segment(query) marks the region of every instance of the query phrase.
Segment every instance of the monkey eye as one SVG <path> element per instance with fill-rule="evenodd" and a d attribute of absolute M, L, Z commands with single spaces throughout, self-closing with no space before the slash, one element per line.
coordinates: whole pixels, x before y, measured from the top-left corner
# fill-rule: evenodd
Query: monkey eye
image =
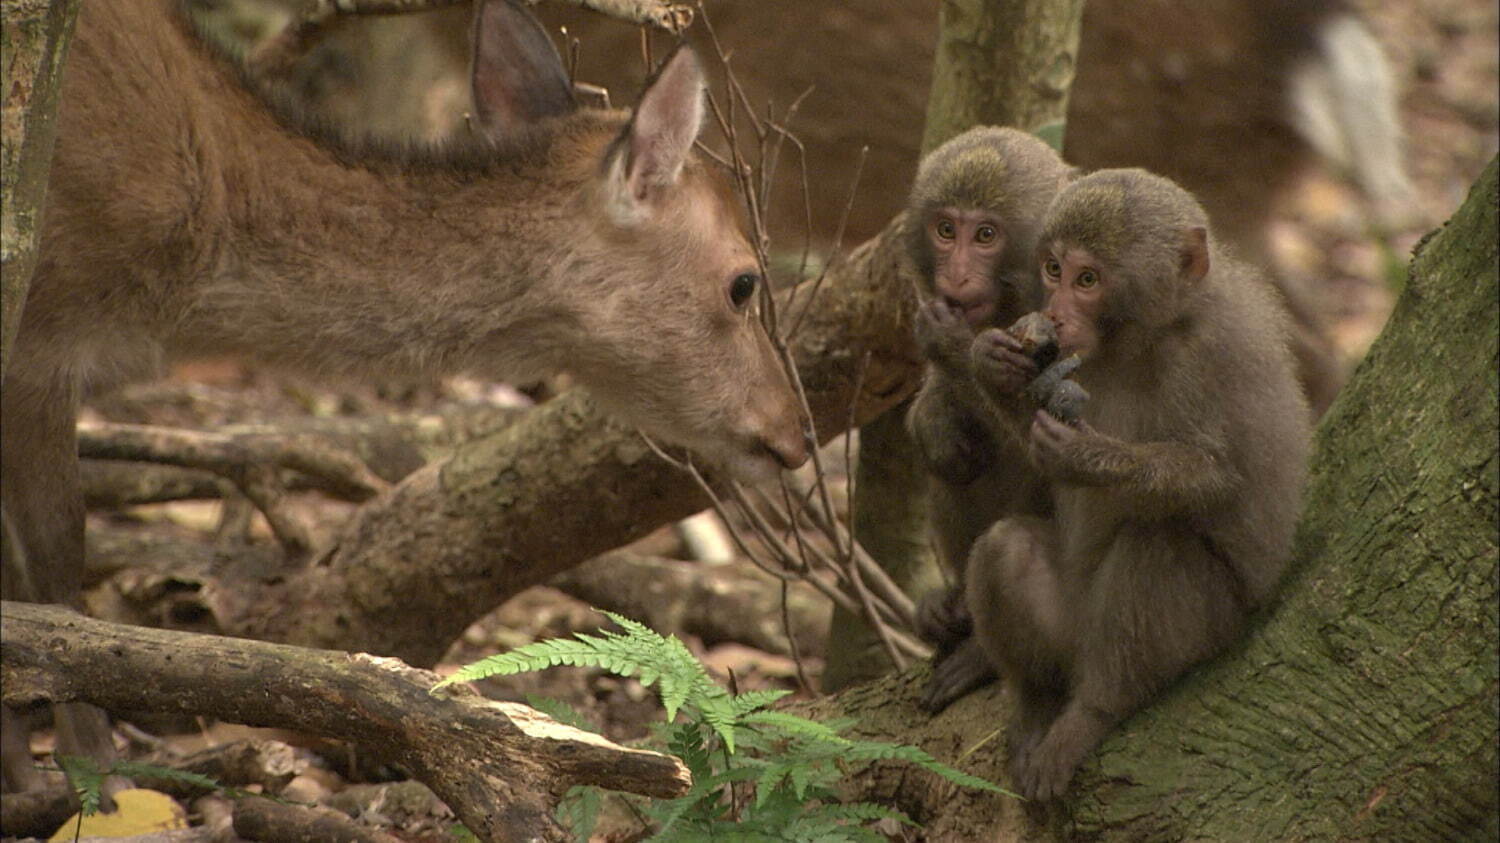
<path fill-rule="evenodd" d="M 1043 262 L 1043 271 L 1046 276 L 1051 279 L 1057 279 L 1061 273 L 1061 267 L 1060 263 L 1056 258 L 1048 257 Z"/>
<path fill-rule="evenodd" d="M 1098 282 L 1098 275 L 1092 270 L 1085 270 L 1080 272 L 1075 281 L 1075 285 L 1082 289 L 1088 289 L 1094 287 Z"/>
<path fill-rule="evenodd" d="M 731 281 L 728 292 L 732 306 L 737 310 L 743 310 L 755 292 L 760 277 L 753 273 L 743 273 L 738 275 Z"/>
<path fill-rule="evenodd" d="M 975 237 L 975 241 L 980 244 L 988 244 L 994 241 L 999 233 L 993 225 L 983 224 L 976 229 Z"/>
<path fill-rule="evenodd" d="M 954 224 L 951 220 L 945 219 L 940 219 L 935 226 L 935 230 L 939 238 L 946 240 L 951 240 L 955 238 L 956 234 L 956 229 Z"/>

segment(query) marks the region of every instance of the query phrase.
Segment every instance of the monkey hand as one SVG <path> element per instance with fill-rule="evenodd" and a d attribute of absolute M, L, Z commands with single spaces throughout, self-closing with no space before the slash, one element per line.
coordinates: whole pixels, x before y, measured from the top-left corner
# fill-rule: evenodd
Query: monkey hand
<path fill-rule="evenodd" d="M 916 617 L 917 630 L 923 639 L 937 648 L 936 660 L 940 660 L 953 651 L 972 635 L 972 621 L 966 602 L 963 588 L 955 586 L 936 590 L 927 594 L 918 602 Z"/>
<path fill-rule="evenodd" d="M 1115 482 L 1116 473 L 1107 469 L 1125 456 L 1118 441 L 1100 433 L 1081 420 L 1071 425 L 1060 420 L 1044 410 L 1038 410 L 1034 417 L 1029 436 L 1031 459 L 1047 477 L 1055 481 L 1079 485 L 1106 485 Z"/>
<path fill-rule="evenodd" d="M 968 348 L 973 339 L 973 333 L 960 309 L 954 306 L 940 295 L 928 300 L 919 306 L 915 321 L 915 336 L 920 350 L 929 361 L 952 372 L 966 372 Z"/>
<path fill-rule="evenodd" d="M 972 691 L 991 683 L 998 677 L 977 641 L 971 637 L 961 642 L 951 653 L 935 655 L 931 676 L 918 705 L 929 714 L 937 714 L 953 702 Z"/>
<path fill-rule="evenodd" d="M 997 397 L 1009 398 L 1017 394 L 1038 375 L 1038 368 L 1034 360 L 1024 352 L 1021 342 L 1001 328 L 990 328 L 980 333 L 973 341 L 970 348 L 971 362 L 978 383 Z"/>

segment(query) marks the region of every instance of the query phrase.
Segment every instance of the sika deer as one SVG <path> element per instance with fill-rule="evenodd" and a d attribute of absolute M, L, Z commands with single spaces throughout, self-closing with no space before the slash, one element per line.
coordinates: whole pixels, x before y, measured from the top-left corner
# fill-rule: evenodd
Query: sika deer
<path fill-rule="evenodd" d="M 83 557 L 83 519 L 74 430 L 77 401 L 85 392 L 151 375 L 169 355 L 224 351 L 330 374 L 470 372 L 515 380 L 568 370 L 608 408 L 661 438 L 696 449 L 741 476 L 765 475 L 807 459 L 806 419 L 757 316 L 759 273 L 725 178 L 691 149 L 703 122 L 703 74 L 691 50 L 676 50 L 647 87 L 634 113 L 579 108 L 552 42 L 519 3 L 490 0 L 475 12 L 474 133 L 441 150 L 382 150 L 345 138 L 253 96 L 169 0 L 91 0 L 81 8 L 65 78 L 40 255 L 0 398 L 0 482 L 5 520 L 5 597 L 78 605 Z M 7 729 L 6 778 L 25 777 L 29 763 Z M 87 750 L 88 736 L 62 735 L 65 751 Z"/>

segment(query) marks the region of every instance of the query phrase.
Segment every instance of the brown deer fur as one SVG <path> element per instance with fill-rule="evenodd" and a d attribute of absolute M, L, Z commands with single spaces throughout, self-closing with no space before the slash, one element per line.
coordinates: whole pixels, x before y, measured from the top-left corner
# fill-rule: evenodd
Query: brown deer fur
<path fill-rule="evenodd" d="M 73 429 L 76 403 L 88 391 L 151 375 L 172 354 L 237 353 L 330 375 L 471 372 L 518 380 L 569 370 L 608 407 L 663 439 L 695 448 L 740 474 L 765 474 L 807 458 L 805 417 L 749 299 L 730 300 L 732 281 L 758 270 L 725 180 L 691 150 L 702 121 L 702 72 L 690 50 L 672 54 L 634 112 L 576 109 L 552 44 L 518 4 L 489 2 L 476 38 L 475 89 L 487 104 L 470 137 L 445 150 L 378 150 L 337 138 L 250 94 L 231 65 L 215 56 L 168 0 L 91 0 L 82 7 L 67 65 L 40 255 L 1 395 L 7 598 L 76 604 L 82 563 L 82 512 Z"/>

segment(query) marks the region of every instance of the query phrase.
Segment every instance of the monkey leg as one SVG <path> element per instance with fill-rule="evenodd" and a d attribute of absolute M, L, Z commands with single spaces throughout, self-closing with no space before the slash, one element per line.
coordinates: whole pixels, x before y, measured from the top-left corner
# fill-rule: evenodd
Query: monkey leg
<path fill-rule="evenodd" d="M 1071 628 L 1066 619 L 1056 562 L 1056 524 L 1052 519 L 1020 515 L 998 522 L 975 543 L 967 571 L 969 609 L 974 625 L 974 639 L 1014 693 L 1016 711 L 1008 733 L 1012 765 L 1029 756 L 1061 708 L 1066 687 L 1062 674 L 1070 651 Z"/>
<path fill-rule="evenodd" d="M 1016 785 L 1027 798 L 1052 799 L 1062 795 L 1080 763 L 1117 722 L 1145 705 L 1155 694 L 1190 667 L 1221 650 L 1239 634 L 1246 611 L 1237 595 L 1239 588 L 1229 566 L 1210 552 L 1202 537 L 1166 524 L 1122 526 L 1097 568 L 1082 564 L 1064 588 L 1079 597 L 1068 604 L 1078 613 L 1071 619 L 1080 629 L 1071 663 L 1069 696 L 1065 706 L 1017 772 Z"/>

